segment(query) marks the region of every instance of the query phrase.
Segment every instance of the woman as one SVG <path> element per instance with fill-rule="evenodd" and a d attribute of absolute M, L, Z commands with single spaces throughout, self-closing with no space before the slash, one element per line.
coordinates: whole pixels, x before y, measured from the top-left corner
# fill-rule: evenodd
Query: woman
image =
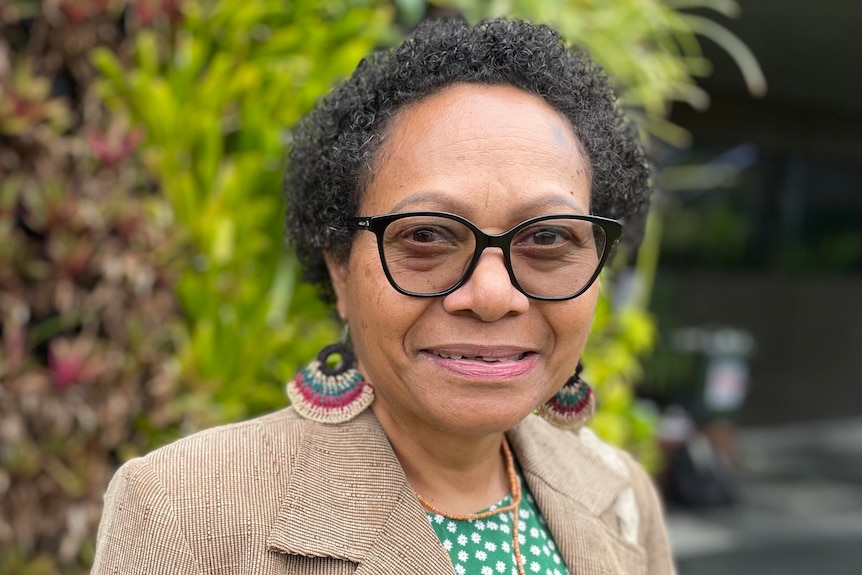
<path fill-rule="evenodd" d="M 617 110 L 603 74 L 583 55 L 567 52 L 552 30 L 501 19 L 472 28 L 456 20 L 425 23 L 399 48 L 364 61 L 349 80 L 323 99 L 295 133 L 286 181 L 288 233 L 307 272 L 349 327 L 350 342 L 329 347 L 287 386 L 293 406 L 256 420 L 199 433 L 124 465 L 109 487 L 93 573 L 492 573 L 661 574 L 673 572 L 659 506 L 648 478 L 632 459 L 601 442 L 582 424 L 592 410 L 592 394 L 579 377 L 579 359 L 591 325 L 598 292 L 596 278 L 621 230 L 616 220 L 643 212 L 648 198 L 648 168 L 632 130 Z"/>

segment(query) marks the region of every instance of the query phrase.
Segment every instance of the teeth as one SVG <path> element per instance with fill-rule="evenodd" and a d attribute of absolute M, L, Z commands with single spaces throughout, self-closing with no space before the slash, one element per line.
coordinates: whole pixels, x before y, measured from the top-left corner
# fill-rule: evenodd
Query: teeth
<path fill-rule="evenodd" d="M 453 355 L 442 353 L 435 353 L 441 358 L 459 360 L 464 359 L 488 362 L 491 363 L 496 362 L 517 361 L 522 359 L 525 357 L 526 353 L 517 354 L 512 356 L 498 358 L 479 356 L 473 356 Z"/>

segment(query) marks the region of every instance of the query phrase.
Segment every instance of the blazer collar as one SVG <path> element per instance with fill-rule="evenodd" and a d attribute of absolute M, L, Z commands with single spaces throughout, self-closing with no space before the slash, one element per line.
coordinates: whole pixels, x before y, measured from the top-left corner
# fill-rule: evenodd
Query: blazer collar
<path fill-rule="evenodd" d="M 283 501 L 268 540 L 269 548 L 281 553 L 342 559 L 359 564 L 356 574 L 389 573 L 451 573 L 451 564 L 412 490 L 382 428 L 371 411 L 367 411 L 348 423 L 333 425 L 306 421 Z M 561 440 L 560 433 L 538 417 L 531 416 L 507 434 L 530 489 L 572 573 L 585 561 L 583 543 L 607 544 L 610 535 L 598 516 L 610 507 L 628 483 L 623 476 L 612 471 L 598 458 L 581 447 L 579 442 Z M 590 552 L 588 558 L 592 571 L 603 559 Z M 611 564 L 601 573 L 616 573 Z"/>
<path fill-rule="evenodd" d="M 282 553 L 342 559 L 360 564 L 356 573 L 450 573 L 451 565 L 447 553 L 440 544 L 412 490 L 382 428 L 369 409 L 351 421 L 336 425 L 305 421 L 303 434 L 288 482 L 286 495 L 268 540 L 269 548 Z"/>
<path fill-rule="evenodd" d="M 598 441 L 590 431 L 582 431 L 579 437 L 561 438 L 562 432 L 537 416 L 529 416 L 507 435 L 521 467 L 526 482 L 557 544 L 561 556 L 572 574 L 633 575 L 640 572 L 646 561 L 643 550 L 625 543 L 610 530 L 601 517 L 615 504 L 620 496 L 630 485 L 625 464 L 614 449 Z"/>

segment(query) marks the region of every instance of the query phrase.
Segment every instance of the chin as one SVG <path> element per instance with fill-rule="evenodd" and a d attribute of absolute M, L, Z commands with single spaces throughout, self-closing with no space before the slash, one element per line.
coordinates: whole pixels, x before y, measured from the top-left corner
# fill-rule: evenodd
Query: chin
<path fill-rule="evenodd" d="M 502 409 L 498 405 L 472 406 L 457 410 L 451 409 L 439 419 L 440 427 L 449 432 L 461 435 L 488 435 L 506 432 L 516 426 L 533 412 L 534 408 L 519 408 L 509 405 L 509 409 Z"/>

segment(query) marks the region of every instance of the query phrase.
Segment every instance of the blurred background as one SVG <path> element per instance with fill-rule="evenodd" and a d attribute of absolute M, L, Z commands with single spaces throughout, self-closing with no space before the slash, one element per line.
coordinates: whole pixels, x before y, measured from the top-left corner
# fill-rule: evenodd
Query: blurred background
<path fill-rule="evenodd" d="M 862 4 L 844 0 L 820 2 L 743 0 L 739 19 L 716 19 L 753 51 L 769 84 L 763 99 L 748 95 L 731 57 L 706 38 L 703 53 L 713 63 L 713 74 L 697 81 L 710 95 L 710 108 L 704 113 L 676 104 L 669 118 L 690 131 L 693 145 L 662 154 L 666 188 L 672 188 L 663 211 L 664 237 L 652 308 L 663 336 L 646 369 L 647 386 L 666 401 L 684 405 L 696 429 L 712 440 L 705 448 L 695 432 L 683 451 L 677 453 L 669 492 L 672 531 L 681 573 L 856 573 L 862 571 L 862 380 L 858 367 L 862 339 L 862 77 L 847 70 L 862 69 L 862 42 L 853 30 L 862 20 Z M 690 432 L 684 418 L 666 418 L 665 432 L 672 445 Z M 699 380 L 704 386 L 692 394 L 691 382 Z"/>
<path fill-rule="evenodd" d="M 655 160 L 656 202 L 647 222 L 626 222 L 632 239 L 644 235 L 639 251 L 624 245 L 607 277 L 585 361 L 587 377 L 602 400 L 592 427 L 606 439 L 631 451 L 653 472 L 665 498 L 674 552 L 682 574 L 855 573 L 862 572 L 862 268 L 862 45 L 862 4 L 853 1 L 751 0 L 569 0 L 564 2 L 451 0 L 0 0 L 0 453 L 0 574 L 88 573 L 104 488 L 119 464 L 195 430 L 284 407 L 283 382 L 339 334 L 333 316 L 298 279 L 295 262 L 282 240 L 280 180 L 291 127 L 327 89 L 373 49 L 393 45 L 423 17 L 459 14 L 471 20 L 502 13 L 550 23 L 606 67 Z"/>

